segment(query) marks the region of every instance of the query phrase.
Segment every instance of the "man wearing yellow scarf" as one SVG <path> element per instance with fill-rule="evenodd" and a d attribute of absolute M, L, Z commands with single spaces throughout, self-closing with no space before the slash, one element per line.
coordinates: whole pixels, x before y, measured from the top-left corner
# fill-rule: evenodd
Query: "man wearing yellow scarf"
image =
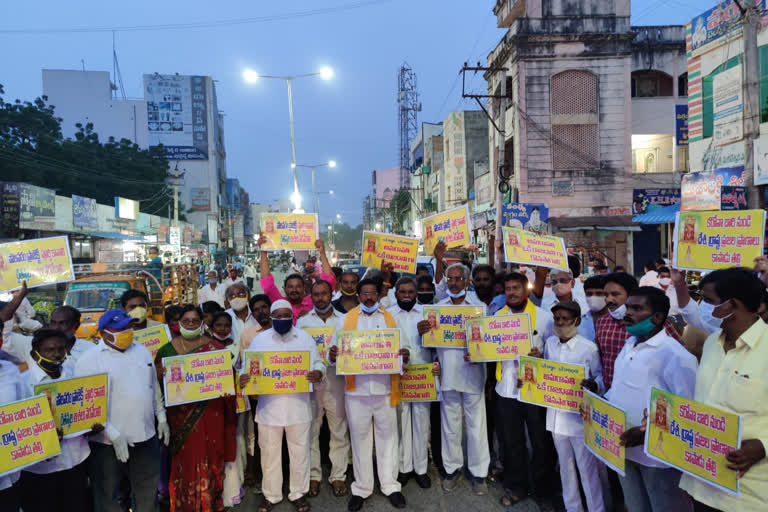
<path fill-rule="evenodd" d="M 399 462 L 397 413 L 396 408 L 399 402 L 399 375 L 360 375 L 346 377 L 345 406 L 352 447 L 354 479 L 351 489 L 352 494 L 347 509 L 354 512 L 361 509 L 365 500 L 373 493 L 374 485 L 373 460 L 371 456 L 375 442 L 377 469 L 382 494 L 388 497 L 392 505 L 397 508 L 405 508 L 406 502 L 397 479 Z M 379 281 L 364 279 L 357 286 L 360 305 L 347 313 L 344 323 L 344 330 L 376 330 L 397 328 L 395 318 L 378 304 L 383 285 Z M 334 364 L 339 353 L 338 346 L 332 346 L 329 352 L 329 361 Z M 409 352 L 406 348 L 400 350 L 404 363 L 408 362 Z"/>
<path fill-rule="evenodd" d="M 546 430 L 546 408 L 518 402 L 517 373 L 517 360 L 511 360 L 497 363 L 496 406 L 497 427 L 503 444 L 504 482 L 505 494 L 502 498 L 502 505 L 510 506 L 526 498 L 530 491 L 528 470 L 529 466 L 537 501 L 551 498 L 557 491 L 558 478 L 554 471 L 556 456 L 551 433 Z M 505 277 L 504 286 L 506 306 L 497 312 L 496 316 L 525 313 L 529 314 L 533 337 L 531 345 L 543 353 L 545 340 L 553 335 L 554 322 L 552 314 L 534 305 L 528 298 L 528 279 L 523 273 L 511 272 Z M 519 462 L 529 460 L 526 443 L 526 426 L 532 447 L 531 463 L 527 464 Z"/>

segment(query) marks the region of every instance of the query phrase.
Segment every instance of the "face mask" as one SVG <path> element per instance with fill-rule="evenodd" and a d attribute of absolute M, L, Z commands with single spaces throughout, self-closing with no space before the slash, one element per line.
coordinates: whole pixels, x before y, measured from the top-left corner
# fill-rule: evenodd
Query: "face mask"
<path fill-rule="evenodd" d="M 215 331 L 212 333 L 214 338 L 215 338 L 220 341 L 224 341 L 230 338 L 231 334 L 231 330 L 222 336 L 215 332 Z"/>
<path fill-rule="evenodd" d="M 284 335 L 290 331 L 292 327 L 292 319 L 288 318 L 289 319 L 278 319 L 272 318 L 272 325 L 275 331 L 279 333 L 280 335 Z"/>
<path fill-rule="evenodd" d="M 172 333 L 176 335 L 180 335 L 180 325 L 178 324 L 169 324 L 169 329 Z"/>
<path fill-rule="evenodd" d="M 328 313 L 333 307 L 332 304 L 328 304 L 326 307 L 321 309 L 316 306 L 314 308 L 317 313 L 322 314 Z"/>
<path fill-rule="evenodd" d="M 629 326 L 625 326 L 628 333 L 633 336 L 643 336 L 648 334 L 654 330 L 657 326 L 652 321 L 652 315 L 644 320 L 633 325 Z"/>
<path fill-rule="evenodd" d="M 209 284 L 217 284 L 218 280 L 215 278 L 209 278 L 208 281 Z"/>
<path fill-rule="evenodd" d="M 491 286 L 481 287 L 475 286 L 475 292 L 479 298 L 483 299 L 484 298 L 488 298 L 492 296 L 493 292 L 493 287 Z"/>
<path fill-rule="evenodd" d="M 113 339 L 114 340 L 110 343 L 121 350 L 126 350 L 133 342 L 133 330 L 127 330 L 115 333 L 110 331 L 105 331 L 112 335 Z"/>
<path fill-rule="evenodd" d="M 699 305 L 699 311 L 703 322 L 713 331 L 721 328 L 721 324 L 725 319 L 729 318 L 732 314 L 722 318 L 714 317 L 713 314 L 716 308 L 730 301 L 724 302 L 717 306 L 714 305 L 702 300 Z"/>
<path fill-rule="evenodd" d="M 609 314 L 616 320 L 622 320 L 624 317 L 626 313 L 626 305 L 622 305 L 615 310 L 613 311 L 609 310 Z"/>
<path fill-rule="evenodd" d="M 564 339 L 570 339 L 578 334 L 578 328 L 575 324 L 566 325 L 561 327 L 554 326 L 553 330 L 555 335 L 559 338 Z"/>
<path fill-rule="evenodd" d="M 405 311 L 406 311 L 410 312 L 413 308 L 415 305 L 415 301 L 411 300 L 407 301 L 405 301 L 398 299 L 397 302 L 398 306 Z"/>
<path fill-rule="evenodd" d="M 569 283 L 558 283 L 553 286 L 553 293 L 557 296 L 565 296 L 569 294 L 572 289 L 570 281 Z"/>
<path fill-rule="evenodd" d="M 147 309 L 143 307 L 136 307 L 127 313 L 127 315 L 140 321 L 141 322 L 145 320 L 147 316 Z"/>
<path fill-rule="evenodd" d="M 369 307 L 364 304 L 361 303 L 360 308 L 361 306 L 361 310 L 367 314 L 371 314 L 378 310 L 379 306 L 379 302 L 375 302 L 373 306 Z"/>
<path fill-rule="evenodd" d="M 39 352 L 35 351 L 35 353 L 38 358 L 36 362 L 46 373 L 52 374 L 56 374 L 60 373 L 62 365 L 64 360 L 60 361 L 56 361 L 44 358 Z"/>
<path fill-rule="evenodd" d="M 183 338 L 188 339 L 193 339 L 197 337 L 201 334 L 201 326 L 199 326 L 195 329 L 189 330 L 180 325 L 180 333 Z"/>
<path fill-rule="evenodd" d="M 659 281 L 660 285 L 664 287 L 668 287 L 671 283 L 671 278 L 661 278 Z"/>
<path fill-rule="evenodd" d="M 353 290 L 352 292 L 348 292 L 343 289 L 341 289 L 341 293 L 344 295 L 349 296 L 356 296 L 357 294 L 357 292 Z"/>
<path fill-rule="evenodd" d="M 465 296 L 466 295 L 466 291 L 467 290 L 463 289 L 460 292 L 456 293 L 452 292 L 449 290 L 447 291 L 448 295 L 452 298 L 461 298 Z"/>
<path fill-rule="evenodd" d="M 585 298 L 586 300 L 591 312 L 596 313 L 604 309 L 606 305 L 605 297 L 601 296 L 593 296 Z"/>
<path fill-rule="evenodd" d="M 245 298 L 238 297 L 230 300 L 230 305 L 234 311 L 241 311 L 248 306 L 248 300 Z"/>
<path fill-rule="evenodd" d="M 433 304 L 434 300 L 434 293 L 428 292 L 419 292 L 417 295 L 417 299 L 420 304 Z"/>

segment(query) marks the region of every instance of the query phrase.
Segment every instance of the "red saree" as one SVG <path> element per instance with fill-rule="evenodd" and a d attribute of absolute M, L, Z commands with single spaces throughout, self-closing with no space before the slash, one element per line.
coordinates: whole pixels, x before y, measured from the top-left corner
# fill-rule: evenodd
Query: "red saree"
<path fill-rule="evenodd" d="M 217 512 L 224 509 L 222 499 L 225 464 L 234 460 L 236 452 L 236 429 L 237 425 L 234 398 L 219 398 L 207 401 L 168 407 L 166 412 L 171 433 L 170 445 L 171 469 L 169 485 L 171 512 Z M 179 355 L 170 342 L 158 351 L 155 361 L 156 367 L 160 369 L 162 358 Z M 213 339 L 194 352 L 203 352 L 221 350 L 225 347 Z"/>

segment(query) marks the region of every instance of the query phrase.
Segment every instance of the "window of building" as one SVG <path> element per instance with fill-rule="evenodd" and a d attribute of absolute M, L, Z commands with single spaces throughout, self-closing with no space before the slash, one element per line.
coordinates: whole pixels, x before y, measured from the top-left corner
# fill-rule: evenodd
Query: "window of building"
<path fill-rule="evenodd" d="M 673 82 L 671 76 L 663 72 L 655 70 L 644 70 L 640 71 L 635 71 L 631 73 L 631 97 L 648 97 L 673 96 Z"/>
<path fill-rule="evenodd" d="M 446 136 L 445 141 L 445 154 L 447 159 L 450 159 L 451 155 L 450 148 L 450 141 Z"/>
<path fill-rule="evenodd" d="M 758 85 L 760 119 L 760 123 L 768 122 L 768 46 L 762 46 L 758 48 L 758 72 L 759 76 Z"/>
<path fill-rule="evenodd" d="M 460 156 L 464 155 L 464 141 L 461 133 L 454 133 L 454 156 Z"/>
<path fill-rule="evenodd" d="M 688 96 L 688 76 L 687 72 L 678 76 L 678 96 L 683 97 Z"/>
<path fill-rule="evenodd" d="M 554 170 L 599 168 L 600 163 L 598 112 L 598 83 L 597 76 L 589 71 L 579 70 L 571 70 L 552 75 L 551 84 L 552 155 Z"/>

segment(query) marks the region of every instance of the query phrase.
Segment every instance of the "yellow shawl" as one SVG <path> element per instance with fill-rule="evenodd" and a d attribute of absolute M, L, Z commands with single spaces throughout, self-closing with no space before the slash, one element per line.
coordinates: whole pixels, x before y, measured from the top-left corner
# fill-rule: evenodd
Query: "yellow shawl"
<path fill-rule="evenodd" d="M 529 314 L 530 318 L 531 331 L 535 333 L 537 316 L 536 312 L 537 308 L 530 299 L 528 299 L 523 312 Z M 497 312 L 495 316 L 500 316 L 507 315 L 512 313 L 509 306 L 505 305 L 502 309 Z M 496 367 L 496 380 L 500 381 L 502 377 L 502 362 L 498 361 Z M 531 345 L 533 348 L 533 340 L 531 340 Z M 526 353 L 521 355 L 527 355 Z"/>
<path fill-rule="evenodd" d="M 344 330 L 353 330 L 357 329 L 358 321 L 361 309 L 359 305 L 345 314 Z M 400 400 L 399 389 L 399 374 L 392 374 L 390 377 L 391 390 L 390 391 L 390 405 L 394 406 L 398 405 Z M 379 310 L 384 314 L 386 324 L 388 328 L 397 328 L 396 319 L 385 309 L 379 306 Z M 355 391 L 355 376 L 346 376 L 346 390 Z"/>

